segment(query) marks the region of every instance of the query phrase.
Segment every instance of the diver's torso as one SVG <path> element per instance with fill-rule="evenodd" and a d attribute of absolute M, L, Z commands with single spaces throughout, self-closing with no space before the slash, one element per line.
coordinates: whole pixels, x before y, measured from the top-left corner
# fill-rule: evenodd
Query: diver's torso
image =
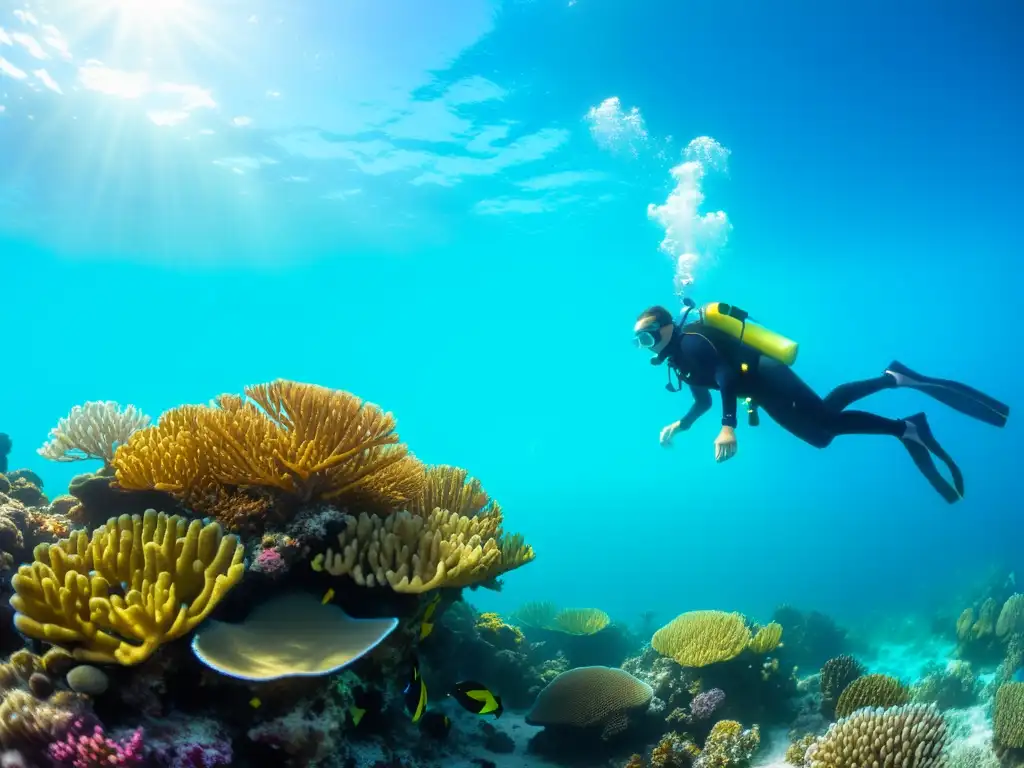
<path fill-rule="evenodd" d="M 744 392 L 744 382 L 751 382 L 759 367 L 761 355 L 756 349 L 717 329 L 698 323 L 691 323 L 677 329 L 672 340 L 673 348 L 669 356 L 669 362 L 677 371 L 682 381 L 693 386 L 717 390 L 716 369 L 721 362 L 739 373 L 740 395 L 746 396 L 752 393 Z"/>

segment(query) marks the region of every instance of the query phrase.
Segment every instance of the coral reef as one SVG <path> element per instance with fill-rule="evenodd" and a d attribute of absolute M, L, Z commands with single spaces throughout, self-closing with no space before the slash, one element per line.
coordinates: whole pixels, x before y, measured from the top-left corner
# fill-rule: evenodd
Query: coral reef
<path fill-rule="evenodd" d="M 970 707 L 975 704 L 981 692 L 982 685 L 976 676 L 971 665 L 967 662 L 955 660 L 945 665 L 933 663 L 922 670 L 921 678 L 911 686 L 911 697 L 913 701 L 921 703 L 933 703 L 941 710 Z"/>
<path fill-rule="evenodd" d="M 602 739 L 607 739 L 628 728 L 630 715 L 647 708 L 654 694 L 651 686 L 620 669 L 601 667 L 584 667 L 570 670 L 559 675 L 541 691 L 526 719 L 528 723 L 553 728 L 598 729 Z"/>
<path fill-rule="evenodd" d="M 134 432 L 147 426 L 151 419 L 131 405 L 123 409 L 114 401 L 92 401 L 73 408 L 69 415 L 59 420 L 58 425 L 51 430 L 48 442 L 38 449 L 37 454 L 54 461 L 64 462 L 93 459 L 102 461 L 109 466 L 118 447 L 126 442 Z"/>
<path fill-rule="evenodd" d="M 835 714 L 841 718 L 846 717 L 864 707 L 879 708 L 889 708 L 906 704 L 910 698 L 910 691 L 901 681 L 888 675 L 878 674 L 869 674 L 858 678 L 848 685 L 839 697 L 835 707 Z"/>
<path fill-rule="evenodd" d="M 831 719 L 835 716 L 836 705 L 841 695 L 852 682 L 866 673 L 866 668 L 851 655 L 842 655 L 829 660 L 823 665 L 820 675 L 821 706 L 822 714 Z"/>
<path fill-rule="evenodd" d="M 860 768 L 864 766 L 890 766 L 894 768 L 943 768 L 947 739 L 946 722 L 933 706 L 910 704 L 886 709 L 862 709 L 830 726 L 826 734 L 808 748 L 805 758 L 807 768 Z"/>

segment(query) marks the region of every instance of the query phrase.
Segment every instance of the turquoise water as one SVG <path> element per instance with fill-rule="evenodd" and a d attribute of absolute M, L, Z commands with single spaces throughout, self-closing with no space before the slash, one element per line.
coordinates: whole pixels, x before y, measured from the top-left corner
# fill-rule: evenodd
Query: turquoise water
<path fill-rule="evenodd" d="M 1022 528 L 1016 476 L 1024 441 L 1014 418 L 1002 432 L 972 421 L 914 392 L 884 392 L 865 405 L 888 416 L 923 410 L 967 477 L 967 498 L 949 507 L 918 476 L 900 445 L 889 438 L 845 437 L 823 452 L 801 444 L 765 418 L 756 430 L 740 424 L 738 457 L 720 466 L 712 460 L 719 405 L 668 450 L 658 446 L 659 431 L 690 405 L 630 343 L 633 320 L 650 303 L 676 308 L 680 255 L 689 296 L 734 302 L 802 345 L 797 370 L 822 394 L 843 381 L 877 375 L 894 358 L 931 375 L 961 379 L 1015 406 L 1024 381 L 1017 334 L 1021 278 L 1019 104 L 1009 96 L 1024 62 L 1011 34 L 1021 15 L 1009 2 L 935 11 L 931 4 L 751 8 L 747 3 L 451 0 L 439 10 L 415 2 L 160 2 L 140 11 L 130 0 L 72 0 L 0 9 L 0 251 L 7 350 L 0 404 L 0 428 L 15 440 L 10 465 L 39 471 L 51 496 L 92 464 L 50 464 L 34 453 L 60 417 L 85 400 L 116 400 L 152 414 L 281 377 L 349 390 L 397 414 L 401 437 L 425 462 L 463 465 L 479 478 L 538 552 L 536 562 L 508 576 L 503 594 L 472 594 L 479 607 L 509 610 L 528 598 L 599 607 L 628 622 L 650 609 L 665 619 L 695 607 L 740 610 L 765 620 L 779 602 L 822 609 L 848 625 L 872 617 L 960 610 L 971 585 L 993 566 L 1019 567 Z"/>

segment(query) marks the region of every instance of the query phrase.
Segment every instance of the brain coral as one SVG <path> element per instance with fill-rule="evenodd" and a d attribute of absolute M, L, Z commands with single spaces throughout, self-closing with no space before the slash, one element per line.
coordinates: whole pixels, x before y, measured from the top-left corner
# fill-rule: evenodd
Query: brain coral
<path fill-rule="evenodd" d="M 829 730 L 808 749 L 806 756 L 806 767 L 813 768 L 945 768 L 945 757 L 943 753 L 947 738 L 946 721 L 933 705 L 907 705 L 886 709 L 862 709 L 830 726 Z"/>
<path fill-rule="evenodd" d="M 604 739 L 627 727 L 629 713 L 646 708 L 653 696 L 653 690 L 649 685 L 620 669 L 597 666 L 575 668 L 560 674 L 540 692 L 532 709 L 526 718 L 527 724 L 543 726 L 565 726 L 579 728 L 602 727 Z"/>
<path fill-rule="evenodd" d="M 700 610 L 682 614 L 656 632 L 651 641 L 652 647 L 660 654 L 674 659 L 683 667 L 701 667 L 735 658 L 748 647 L 753 639 L 742 614 L 710 610 Z"/>
<path fill-rule="evenodd" d="M 873 674 L 860 677 L 848 685 L 839 697 L 835 707 L 835 712 L 838 717 L 845 717 L 864 707 L 877 707 L 886 708 L 906 704 L 910 697 L 910 691 L 897 679 L 883 674 Z"/>

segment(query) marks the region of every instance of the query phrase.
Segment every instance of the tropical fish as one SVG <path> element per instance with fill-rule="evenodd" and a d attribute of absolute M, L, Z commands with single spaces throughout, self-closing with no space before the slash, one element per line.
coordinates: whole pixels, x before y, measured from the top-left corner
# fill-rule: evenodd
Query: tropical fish
<path fill-rule="evenodd" d="M 358 727 L 363 718 L 368 710 L 358 707 L 354 704 L 348 707 L 348 712 L 352 720 L 353 726 Z"/>
<path fill-rule="evenodd" d="M 261 706 L 262 702 L 258 697 L 253 697 L 249 702 L 249 704 L 252 708 L 257 709 Z"/>
<path fill-rule="evenodd" d="M 495 695 L 485 686 L 475 681 L 464 681 L 456 684 L 451 695 L 463 708 L 478 715 L 493 714 L 496 719 L 503 713 L 501 698 Z"/>
<path fill-rule="evenodd" d="M 426 607 L 421 623 L 419 638 L 421 641 L 430 635 L 434 627 L 433 617 L 441 598 L 441 594 L 437 591 Z"/>
<path fill-rule="evenodd" d="M 412 668 L 409 680 L 402 693 L 405 705 L 414 723 L 418 722 L 425 712 L 427 704 L 427 689 L 420 675 L 418 660 L 414 655 L 412 662 Z"/>
<path fill-rule="evenodd" d="M 326 605 L 331 602 L 335 595 L 335 590 L 332 588 L 328 588 L 321 600 L 322 604 Z"/>

